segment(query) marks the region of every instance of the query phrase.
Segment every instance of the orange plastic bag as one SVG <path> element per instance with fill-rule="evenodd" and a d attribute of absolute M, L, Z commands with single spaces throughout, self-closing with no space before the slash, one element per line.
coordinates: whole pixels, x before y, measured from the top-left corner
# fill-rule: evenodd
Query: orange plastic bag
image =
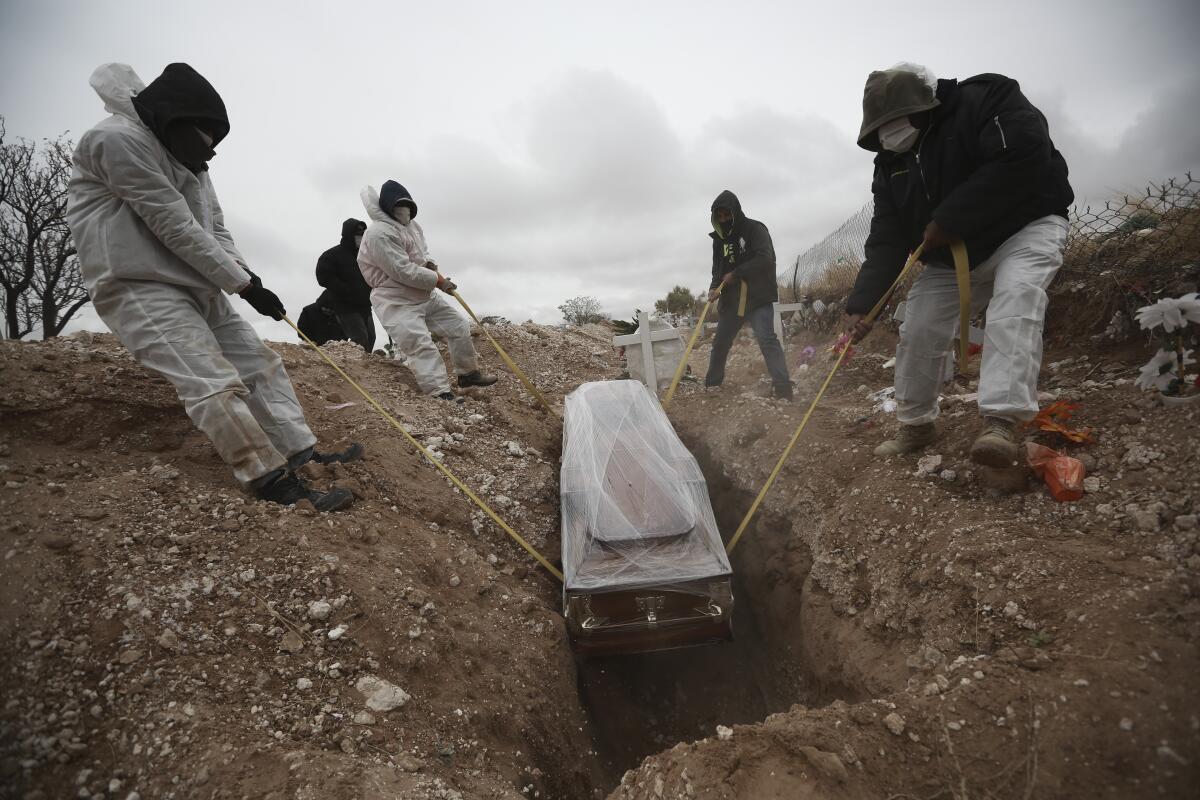
<path fill-rule="evenodd" d="M 1081 461 L 1044 446 L 1031 442 L 1026 443 L 1028 463 L 1035 473 L 1042 478 L 1049 488 L 1053 498 L 1063 503 L 1081 499 L 1084 493 L 1083 484 L 1085 476 L 1085 468 Z"/>

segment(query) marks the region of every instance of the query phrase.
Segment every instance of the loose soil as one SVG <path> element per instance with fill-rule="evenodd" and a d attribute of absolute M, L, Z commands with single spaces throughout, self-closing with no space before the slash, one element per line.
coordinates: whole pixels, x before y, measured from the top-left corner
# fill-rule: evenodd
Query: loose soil
<path fill-rule="evenodd" d="M 891 383 L 886 332 L 846 365 L 734 556 L 736 605 L 732 645 L 577 662 L 565 639 L 558 586 L 376 416 L 316 355 L 296 345 L 278 345 L 322 446 L 364 442 L 369 456 L 360 464 L 306 468 L 314 485 L 342 484 L 360 498 L 351 510 L 327 516 L 250 501 L 183 414 L 168 384 L 139 368 L 111 337 L 82 334 L 46 343 L 0 343 L 0 524 L 4 702 L 0 717 L 0 794 L 14 797 L 413 798 L 1191 797 L 1200 781 L 1197 621 L 1200 611 L 1200 409 L 1162 409 L 1130 385 L 1140 352 L 1090 353 L 1051 344 L 1042 388 L 1081 403 L 1078 424 L 1095 428 L 1097 443 L 1070 450 L 1088 463 L 1092 489 L 1079 503 L 1056 504 L 1041 486 L 1018 474 L 1002 486 L 965 458 L 978 424 L 972 405 L 947 394 L 935 470 L 917 470 L 917 458 L 876 461 L 870 451 L 896 424 L 866 395 Z M 333 345 L 331 354 L 545 554 L 557 556 L 559 422 L 536 406 L 509 375 L 459 408 L 420 396 L 406 368 L 348 345 Z M 757 348 L 745 339 L 735 348 L 725 389 L 712 395 L 687 382 L 668 413 L 705 470 L 722 532 L 732 534 L 828 368 L 822 356 L 799 377 L 796 402 L 771 401 Z M 580 382 L 620 376 L 604 328 L 565 331 L 528 324 L 490 328 L 555 403 Z M 392 711 L 370 711 L 355 684 L 368 675 L 391 682 L 412 698 Z M 700 375 L 707 355 L 703 346 L 692 358 Z M 480 339 L 485 362 L 501 367 Z"/>

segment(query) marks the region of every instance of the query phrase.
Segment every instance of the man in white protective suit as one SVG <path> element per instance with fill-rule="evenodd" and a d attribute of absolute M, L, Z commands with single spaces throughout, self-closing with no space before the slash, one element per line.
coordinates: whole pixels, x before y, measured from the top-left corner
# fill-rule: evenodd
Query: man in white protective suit
<path fill-rule="evenodd" d="M 446 338 L 460 388 L 490 386 L 496 382 L 496 376 L 482 374 L 478 367 L 478 357 L 471 339 L 469 322 L 436 291 L 453 292 L 457 287 L 449 278 L 440 274 L 436 263 L 430 258 L 422 228 L 416 221 L 417 207 L 409 192 L 395 180 L 387 180 L 377 195 L 373 187 L 365 187 L 361 196 L 366 210 L 372 221 L 364 235 L 358 253 L 359 268 L 371 289 L 371 302 L 379 319 L 405 357 L 423 393 L 444 400 L 462 402 L 452 391 L 446 368 L 431 332 Z"/>
<path fill-rule="evenodd" d="M 206 165 L 230 129 L 224 103 L 208 81 L 186 64 L 174 63 L 147 86 L 127 64 L 104 64 L 89 80 L 112 115 L 82 135 L 73 157 L 74 168 L 68 189 L 67 220 L 76 243 L 82 276 L 99 316 L 141 364 L 172 382 L 190 418 L 209 438 L 238 480 L 261 499 L 287 505 L 307 499 L 321 512 L 350 506 L 353 496 L 342 488 L 323 493 L 308 488 L 294 472 L 310 459 L 323 463 L 360 459 L 363 447 L 355 443 L 344 452 L 320 453 L 281 360 L 234 309 L 225 295 L 239 295 L 261 314 L 279 320 L 286 313 L 280 300 L 248 269 L 225 225 Z"/>
<path fill-rule="evenodd" d="M 871 73 L 865 84 L 859 146 L 874 153 L 873 217 L 862 266 L 846 306 L 848 327 L 856 341 L 870 330 L 865 316 L 888 291 L 912 250 L 923 243 L 926 267 L 910 289 L 896 357 L 895 387 L 900 433 L 874 450 L 879 457 L 913 453 L 937 440 L 938 396 L 958 324 L 960 295 L 948 245 L 961 240 L 967 252 L 972 313 L 988 307 L 977 400 L 984 427 L 969 451 L 973 462 L 990 467 L 1008 467 L 1019 461 L 1018 426 L 1038 414 L 1038 382 L 1048 287 L 1062 264 L 1068 209 L 1073 200 L 1067 165 L 1053 144 L 1045 117 L 1022 93 L 1016 80 L 988 73 L 961 80 L 936 80 L 923 66 L 906 64 Z"/>

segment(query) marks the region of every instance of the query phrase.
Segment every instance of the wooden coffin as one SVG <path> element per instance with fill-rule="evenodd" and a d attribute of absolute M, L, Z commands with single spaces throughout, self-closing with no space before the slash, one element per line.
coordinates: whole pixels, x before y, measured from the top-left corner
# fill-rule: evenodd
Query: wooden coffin
<path fill-rule="evenodd" d="M 582 654 L 610 654 L 659 650 L 731 639 L 732 598 L 728 563 L 709 501 L 705 480 L 694 458 L 681 443 L 654 395 L 638 381 L 613 381 L 586 383 L 567 397 L 561 482 L 564 583 L 564 613 L 573 647 Z"/>

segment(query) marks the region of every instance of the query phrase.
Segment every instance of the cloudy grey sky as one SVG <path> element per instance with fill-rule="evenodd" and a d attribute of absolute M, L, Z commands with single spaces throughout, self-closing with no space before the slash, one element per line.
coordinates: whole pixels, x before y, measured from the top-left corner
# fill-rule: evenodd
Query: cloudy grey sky
<path fill-rule="evenodd" d="M 11 135 L 35 138 L 83 131 L 103 117 L 102 104 L 87 84 L 92 69 L 107 60 L 130 63 L 148 83 L 171 61 L 188 61 L 224 96 L 233 127 L 211 167 L 229 227 L 250 262 L 295 314 L 319 292 L 312 273 L 318 253 L 336 242 L 343 218 L 365 217 L 358 191 L 392 176 L 412 190 L 434 255 L 479 313 L 556 323 L 563 299 L 588 293 L 617 317 L 650 305 L 676 283 L 705 287 L 710 264 L 708 207 L 724 187 L 737 191 L 748 214 L 768 223 L 782 266 L 853 213 L 868 197 L 872 156 L 854 146 L 866 73 L 904 60 L 927 64 L 939 77 L 964 77 L 989 70 L 1014 76 L 1046 114 L 1079 196 L 1096 199 L 1200 166 L 1200 4 L 1187 0 L 968 3 L 931 0 L 922 3 L 642 2 L 224 2 L 187 3 L 0 0 L 0 109 Z M 242 309 L 269 338 L 293 339 L 292 331 Z M 103 329 L 89 312 L 77 326 Z"/>

